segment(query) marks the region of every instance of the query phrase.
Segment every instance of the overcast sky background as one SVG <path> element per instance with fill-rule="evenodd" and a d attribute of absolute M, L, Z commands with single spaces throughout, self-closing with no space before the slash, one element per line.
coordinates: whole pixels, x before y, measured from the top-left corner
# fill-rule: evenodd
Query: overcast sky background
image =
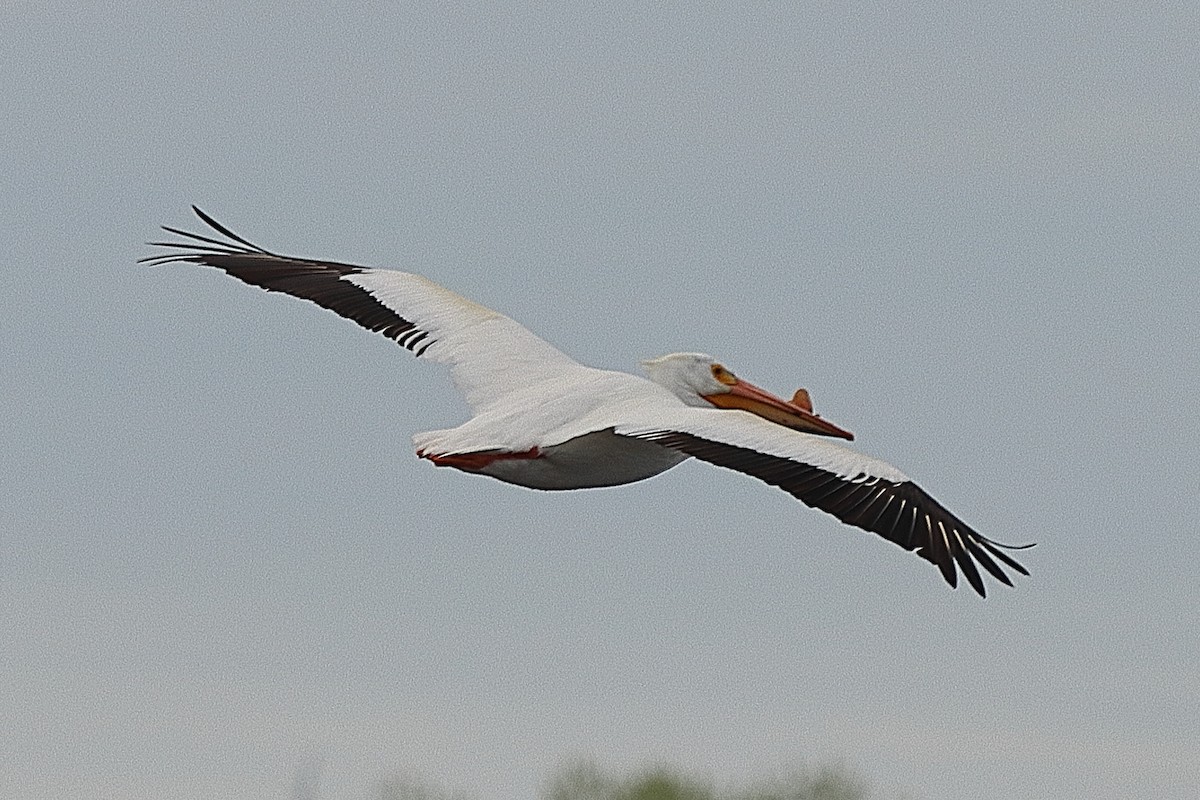
<path fill-rule="evenodd" d="M 529 799 L 552 771 L 579 757 L 618 771 L 665 761 L 725 783 L 838 759 L 870 780 L 881 798 L 1195 798 L 1200 784 L 1200 538 L 1197 534 L 1200 250 L 1200 12 L 1193 3 L 791 5 L 438 3 L 364 6 L 7 2 L 0 10 L 0 209 L 6 273 L 0 307 L 0 796 L 7 798 L 289 798 L 297 771 L 320 769 L 321 798 L 363 798 L 388 773 L 418 775 L 485 800 Z M 676 349 L 711 351 L 742 376 L 783 394 L 807 386 L 821 414 L 857 433 L 856 447 L 893 462 L 990 538 L 1039 544 L 1022 556 L 1033 576 L 979 597 L 947 588 L 931 565 L 742 476 L 693 462 L 633 487 L 540 494 L 418 462 L 409 436 L 466 418 L 444 372 L 330 313 L 193 266 L 138 267 L 159 223 L 198 229 L 191 202 L 269 249 L 416 271 L 514 317 L 585 363 L 619 369 Z"/>

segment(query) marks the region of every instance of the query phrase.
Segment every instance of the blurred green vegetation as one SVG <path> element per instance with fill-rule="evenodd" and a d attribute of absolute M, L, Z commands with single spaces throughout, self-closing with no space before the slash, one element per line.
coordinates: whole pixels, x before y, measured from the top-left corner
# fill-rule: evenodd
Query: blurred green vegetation
<path fill-rule="evenodd" d="M 541 800 L 866 800 L 869 789 L 863 780 L 841 766 L 828 766 L 813 770 L 798 770 L 786 776 L 757 781 L 748 786 L 733 789 L 714 786 L 711 781 L 689 775 L 670 767 L 654 767 L 623 776 L 611 774 L 590 763 L 579 763 L 560 771 L 551 778 L 539 794 Z M 447 792 L 429 785 L 403 778 L 391 778 L 380 783 L 374 800 L 467 800 L 467 795 Z"/>

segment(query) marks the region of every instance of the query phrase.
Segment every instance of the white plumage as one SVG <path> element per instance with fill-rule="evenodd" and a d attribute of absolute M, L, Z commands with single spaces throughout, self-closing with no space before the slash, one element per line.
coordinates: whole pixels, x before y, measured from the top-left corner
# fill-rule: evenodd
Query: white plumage
<path fill-rule="evenodd" d="M 153 265 L 179 261 L 214 266 L 245 282 L 312 301 L 392 339 L 421 358 L 449 365 L 454 383 L 475 414 L 459 427 L 414 435 L 417 454 L 435 463 L 537 489 L 571 489 L 619 485 L 650 477 L 692 457 L 752 475 L 848 523 L 880 535 L 934 563 L 953 587 L 960 570 L 980 596 L 986 593 L 977 565 L 1005 584 L 1012 585 L 1001 565 L 1026 575 L 1026 570 L 1000 549 L 1007 547 L 978 534 L 889 464 L 861 454 L 823 437 L 853 438 L 851 434 L 814 414 L 803 390 L 788 402 L 740 379 L 707 355 L 681 352 L 642 362 L 648 378 L 581 365 L 513 320 L 412 273 L 277 255 L 252 244 L 195 208 L 196 214 L 225 239 L 164 227 L 185 240 L 152 243 L 173 251 L 141 259 Z"/>

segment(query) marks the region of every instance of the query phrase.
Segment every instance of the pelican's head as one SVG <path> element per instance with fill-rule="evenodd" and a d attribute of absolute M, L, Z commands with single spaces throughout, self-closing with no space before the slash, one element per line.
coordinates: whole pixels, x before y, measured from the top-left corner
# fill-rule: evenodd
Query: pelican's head
<path fill-rule="evenodd" d="M 745 410 L 783 426 L 804 432 L 853 439 L 853 434 L 820 418 L 808 407 L 784 400 L 739 378 L 709 355 L 698 353 L 674 353 L 654 359 L 642 361 L 641 365 L 650 379 L 670 391 L 686 404 L 692 406 Z"/>

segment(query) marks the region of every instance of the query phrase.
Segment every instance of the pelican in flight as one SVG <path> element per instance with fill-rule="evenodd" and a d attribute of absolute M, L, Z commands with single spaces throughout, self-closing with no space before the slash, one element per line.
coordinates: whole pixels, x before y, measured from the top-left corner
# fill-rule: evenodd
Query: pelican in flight
<path fill-rule="evenodd" d="M 193 205 L 196 215 L 223 239 L 165 226 L 164 230 L 183 239 L 150 243 L 170 250 L 140 260 L 153 265 L 188 262 L 217 268 L 248 284 L 311 301 L 391 339 L 421 359 L 448 364 L 454 384 L 475 414 L 459 427 L 414 435 L 416 455 L 433 463 L 535 489 L 559 490 L 614 486 L 647 479 L 692 457 L 752 476 L 850 524 L 880 536 L 934 564 L 953 588 L 960 572 L 980 596 L 986 595 L 979 567 L 1004 584 L 1013 585 L 1004 567 L 1026 576 L 1029 572 L 1001 549 L 1018 549 L 981 536 L 889 463 L 856 452 L 830 439 L 853 439 L 852 434 L 815 414 L 804 389 L 787 401 L 744 380 L 705 353 L 675 353 L 641 362 L 646 377 L 583 366 L 511 319 L 412 273 L 276 254 L 248 242 Z"/>

